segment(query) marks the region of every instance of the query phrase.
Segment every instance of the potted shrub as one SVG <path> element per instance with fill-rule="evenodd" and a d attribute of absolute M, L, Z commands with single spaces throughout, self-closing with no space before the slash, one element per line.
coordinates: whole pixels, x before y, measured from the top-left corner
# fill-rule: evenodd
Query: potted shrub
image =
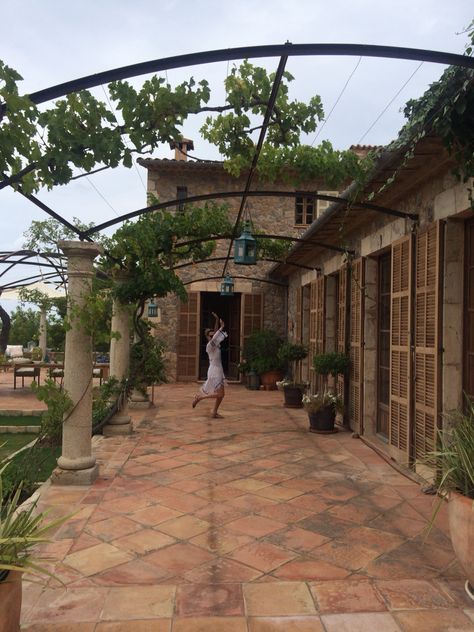
<path fill-rule="evenodd" d="M 19 503 L 22 488 L 18 488 L 14 495 L 5 501 L 1 481 L 1 476 L 8 465 L 8 461 L 0 470 L 0 622 L 0 632 L 14 632 L 20 629 L 20 616 L 22 593 L 22 574 L 37 574 L 42 573 L 51 578 L 51 573 L 39 565 L 43 559 L 34 553 L 34 548 L 40 544 L 48 541 L 47 533 L 67 520 L 71 516 L 67 516 L 45 523 L 45 514 L 36 512 L 36 504 L 30 502 L 24 509 Z"/>
<path fill-rule="evenodd" d="M 338 352 L 328 352 L 326 353 L 317 354 L 313 356 L 313 368 L 318 373 L 325 376 L 330 376 L 333 378 L 340 374 L 344 374 L 348 371 L 350 364 L 350 359 L 346 354 Z M 330 390 L 334 388 L 334 378 L 328 386 Z"/>
<path fill-rule="evenodd" d="M 458 412 L 452 415 L 452 426 L 447 430 L 439 432 L 439 446 L 437 450 L 429 454 L 425 462 L 439 472 L 436 485 L 440 500 L 434 511 L 431 523 L 432 524 L 439 510 L 444 499 L 448 499 L 448 519 L 452 544 L 458 560 L 466 574 L 466 592 L 474 600 L 474 403 L 469 400 L 466 413 Z"/>
<path fill-rule="evenodd" d="M 43 350 L 39 347 L 33 347 L 31 350 L 31 359 L 35 364 L 37 363 L 41 363 L 41 362 L 43 358 Z"/>
<path fill-rule="evenodd" d="M 307 383 L 300 382 L 296 382 L 294 378 L 295 370 L 297 364 L 307 357 L 308 351 L 307 346 L 288 342 L 284 342 L 281 346 L 278 352 L 281 361 L 287 368 L 286 379 L 279 383 L 284 393 L 285 405 L 287 407 L 301 408 L 302 404 L 302 398 L 303 394 L 307 388 Z"/>
<path fill-rule="evenodd" d="M 303 406 L 308 414 L 310 425 L 310 432 L 326 434 L 337 432 L 334 424 L 337 411 L 342 413 L 342 401 L 336 394 L 326 389 L 325 391 L 311 395 L 303 395 L 302 400 Z"/>
<path fill-rule="evenodd" d="M 265 390 L 275 390 L 277 381 L 282 378 L 282 362 L 278 354 L 278 350 L 282 344 L 281 338 L 272 330 L 261 330 L 252 332 L 245 343 L 243 351 L 243 358 L 247 364 L 253 368 L 260 377 L 260 380 Z"/>

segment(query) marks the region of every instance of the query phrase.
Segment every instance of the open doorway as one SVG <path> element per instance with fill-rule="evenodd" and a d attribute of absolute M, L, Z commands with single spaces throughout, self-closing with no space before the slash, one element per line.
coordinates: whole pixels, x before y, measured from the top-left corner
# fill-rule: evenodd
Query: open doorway
<path fill-rule="evenodd" d="M 238 364 L 240 360 L 240 324 L 241 296 L 239 292 L 231 296 L 222 296 L 217 292 L 201 292 L 201 299 L 199 359 L 199 380 L 205 380 L 209 363 L 206 351 L 206 341 L 203 333 L 205 328 L 214 326 L 213 312 L 217 313 L 224 321 L 228 337 L 221 345 L 223 370 L 227 378 L 231 380 L 239 380 Z"/>

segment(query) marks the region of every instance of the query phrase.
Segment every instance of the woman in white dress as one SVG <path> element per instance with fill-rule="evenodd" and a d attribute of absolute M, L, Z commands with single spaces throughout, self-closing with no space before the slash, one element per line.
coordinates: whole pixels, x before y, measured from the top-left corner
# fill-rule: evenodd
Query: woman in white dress
<path fill-rule="evenodd" d="M 206 351 L 209 358 L 209 365 L 206 382 L 202 386 L 200 390 L 193 398 L 192 407 L 194 408 L 198 402 L 204 399 L 215 399 L 214 410 L 213 408 L 212 418 L 223 418 L 218 413 L 218 409 L 225 395 L 225 378 L 222 365 L 220 344 L 228 336 L 224 330 L 224 322 L 213 312 L 212 314 L 215 319 L 215 325 L 213 329 L 206 329 L 204 333 L 208 342 L 206 346 Z"/>

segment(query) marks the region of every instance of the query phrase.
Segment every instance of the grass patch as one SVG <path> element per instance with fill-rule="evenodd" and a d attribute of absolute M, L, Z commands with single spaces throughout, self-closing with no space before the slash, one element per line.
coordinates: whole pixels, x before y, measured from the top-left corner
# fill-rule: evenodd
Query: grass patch
<path fill-rule="evenodd" d="M 29 443 L 39 435 L 31 433 L 8 434 L 3 434 L 0 438 L 0 460 L 15 452 L 24 446 Z"/>
<path fill-rule="evenodd" d="M 7 415 L 0 415 L 0 433 L 2 426 L 39 426 L 41 423 L 41 417 L 39 416 Z"/>

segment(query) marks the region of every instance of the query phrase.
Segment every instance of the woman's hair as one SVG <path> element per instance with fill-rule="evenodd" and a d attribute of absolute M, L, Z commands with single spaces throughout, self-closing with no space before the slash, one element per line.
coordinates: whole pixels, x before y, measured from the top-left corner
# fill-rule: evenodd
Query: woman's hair
<path fill-rule="evenodd" d="M 214 331 L 212 328 L 208 328 L 204 329 L 204 334 L 206 338 L 207 338 L 210 333 Z"/>

